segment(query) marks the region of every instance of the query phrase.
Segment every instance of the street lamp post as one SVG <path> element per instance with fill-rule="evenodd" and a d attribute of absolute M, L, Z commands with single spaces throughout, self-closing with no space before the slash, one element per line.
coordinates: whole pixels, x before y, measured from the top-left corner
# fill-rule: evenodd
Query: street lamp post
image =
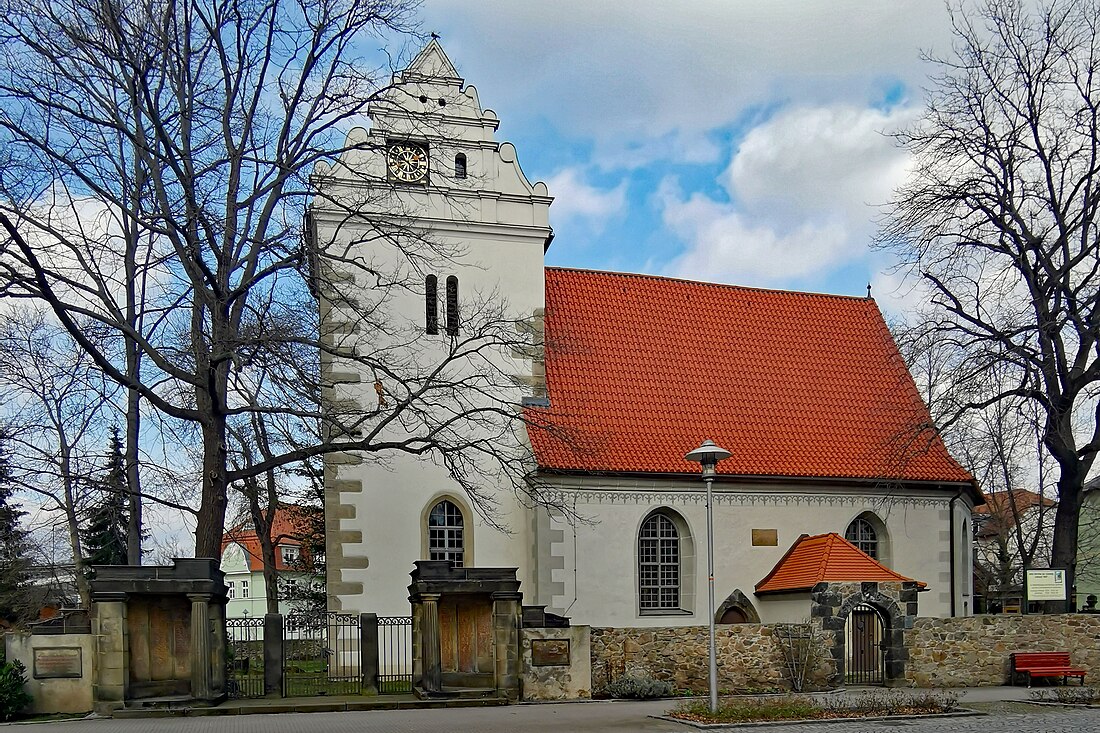
<path fill-rule="evenodd" d="M 712 440 L 706 439 L 701 446 L 684 455 L 686 460 L 701 463 L 702 476 L 706 484 L 706 514 L 708 569 L 708 610 L 709 632 L 708 640 L 709 662 L 709 702 L 711 712 L 716 712 L 718 707 L 717 692 L 717 672 L 715 634 L 714 564 L 713 531 L 713 503 L 712 486 L 718 462 L 730 456 L 730 452 L 718 446 Z"/>

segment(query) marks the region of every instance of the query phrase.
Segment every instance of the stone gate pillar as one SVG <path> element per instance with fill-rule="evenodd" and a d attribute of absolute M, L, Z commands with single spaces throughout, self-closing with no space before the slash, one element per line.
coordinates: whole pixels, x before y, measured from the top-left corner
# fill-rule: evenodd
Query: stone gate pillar
<path fill-rule="evenodd" d="M 188 594 L 188 598 L 191 602 L 191 697 L 200 700 L 207 700 L 214 697 L 214 682 L 211 662 L 213 653 L 211 638 L 210 594 Z"/>
<path fill-rule="evenodd" d="M 442 693 L 441 640 L 440 635 L 439 604 L 440 594 L 422 593 L 420 597 L 421 605 L 421 620 L 420 635 L 422 655 L 422 673 L 421 685 L 425 692 L 432 693 Z"/>
<path fill-rule="evenodd" d="M 511 700 L 519 699 L 519 681 L 521 677 L 520 636 L 522 595 L 517 592 L 497 592 L 492 594 L 492 618 L 494 642 L 496 693 Z"/>

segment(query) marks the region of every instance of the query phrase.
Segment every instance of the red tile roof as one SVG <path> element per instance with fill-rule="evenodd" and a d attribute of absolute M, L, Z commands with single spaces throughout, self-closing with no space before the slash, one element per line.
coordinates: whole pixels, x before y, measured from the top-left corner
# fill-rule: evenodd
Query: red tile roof
<path fill-rule="evenodd" d="M 1033 509 L 1040 506 L 1044 509 L 1050 509 L 1057 506 L 1057 501 L 1025 489 L 1012 489 L 1001 491 L 997 491 L 984 494 L 986 505 L 974 507 L 974 511 L 977 516 L 976 536 L 980 539 L 989 539 L 1003 536 L 1015 528 L 1017 517 L 1023 518 Z"/>
<path fill-rule="evenodd" d="M 733 454 L 717 467 L 721 475 L 854 478 L 969 483 L 973 481 L 926 426 L 929 415 L 873 299 L 737 287 L 648 276 L 570 269 L 546 268 L 545 363 L 550 407 L 528 411 L 535 419 L 554 426 L 552 430 L 530 430 L 538 465 L 545 470 L 599 472 L 698 473 L 698 466 L 684 460 L 683 455 L 709 437 Z"/>
<path fill-rule="evenodd" d="M 272 539 L 275 545 L 276 570 L 294 570 L 284 562 L 279 548 L 283 546 L 299 547 L 302 553 L 308 554 L 308 548 L 302 546 L 308 540 L 309 526 L 308 513 L 319 510 L 295 505 L 283 505 L 276 511 L 271 530 Z M 259 539 L 249 518 L 235 525 L 224 533 L 221 548 L 223 555 L 226 548 L 233 543 L 241 544 L 246 554 L 250 571 L 259 572 L 263 570 L 262 552 Z"/>
<path fill-rule="evenodd" d="M 820 581 L 874 581 L 911 582 L 910 578 L 901 575 L 880 564 L 838 534 L 830 533 L 815 536 L 801 535 L 766 577 L 755 586 L 756 594 L 808 591 Z"/>

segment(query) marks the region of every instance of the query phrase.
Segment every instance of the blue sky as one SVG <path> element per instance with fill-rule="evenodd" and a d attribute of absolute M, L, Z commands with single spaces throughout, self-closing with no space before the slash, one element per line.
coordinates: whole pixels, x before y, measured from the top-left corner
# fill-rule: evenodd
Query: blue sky
<path fill-rule="evenodd" d="M 557 234 L 547 264 L 654 273 L 740 284 L 861 295 L 870 281 L 883 310 L 899 315 L 919 297 L 891 270 L 891 256 L 868 249 L 880 208 L 907 173 L 908 158 L 885 133 L 912 122 L 921 109 L 923 85 L 934 67 L 920 60 L 921 50 L 944 54 L 951 47 L 947 9 L 939 0 L 811 0 L 583 1 L 427 0 L 421 10 L 424 31 L 436 31 L 458 70 L 502 120 L 498 139 L 515 142 L 527 177 L 545 181 L 556 198 L 550 217 Z"/>

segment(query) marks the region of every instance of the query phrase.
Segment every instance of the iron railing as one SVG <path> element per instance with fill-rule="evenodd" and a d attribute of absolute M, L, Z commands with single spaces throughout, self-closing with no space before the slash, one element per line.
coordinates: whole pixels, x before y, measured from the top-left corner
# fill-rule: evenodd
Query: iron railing
<path fill-rule="evenodd" d="M 412 617 L 378 617 L 378 639 L 379 661 L 378 690 L 380 694 L 399 694 L 412 692 Z"/>
<path fill-rule="evenodd" d="M 361 693 L 362 680 L 360 666 L 361 641 L 360 634 L 360 620 L 358 615 L 328 612 L 312 614 L 289 614 L 284 616 L 283 665 L 284 696 L 289 697 L 320 695 L 352 695 Z"/>
<path fill-rule="evenodd" d="M 264 697 L 264 664 L 263 633 L 264 619 L 260 617 L 252 618 L 226 618 L 227 648 L 227 690 L 230 697 L 237 698 Z"/>

